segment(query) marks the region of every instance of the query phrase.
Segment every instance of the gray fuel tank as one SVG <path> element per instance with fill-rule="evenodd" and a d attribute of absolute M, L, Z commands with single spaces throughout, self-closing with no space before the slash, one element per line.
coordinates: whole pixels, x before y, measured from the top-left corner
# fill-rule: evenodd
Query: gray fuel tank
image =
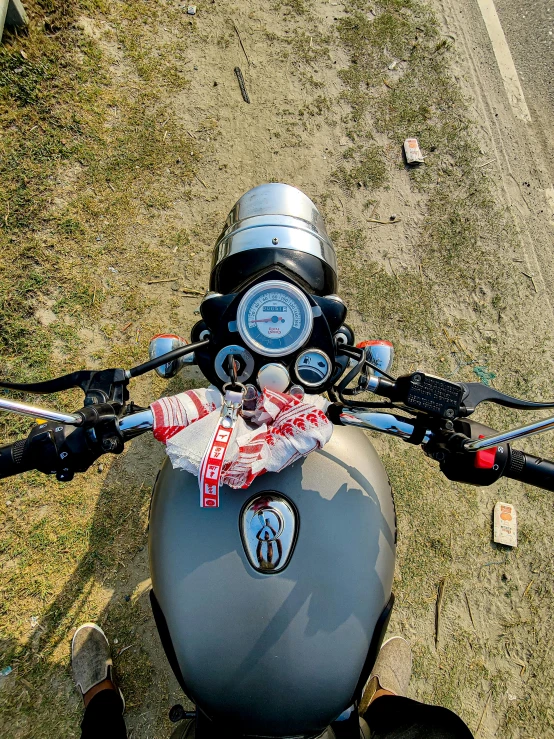
<path fill-rule="evenodd" d="M 243 734 L 274 737 L 307 735 L 319 732 L 349 706 L 364 664 L 375 626 L 391 594 L 395 555 L 396 521 L 389 480 L 376 452 L 361 430 L 337 427 L 326 447 L 280 472 L 262 475 L 246 490 L 221 489 L 219 509 L 200 509 L 197 479 L 186 472 L 173 470 L 167 459 L 155 486 L 151 510 L 149 544 L 153 589 L 164 616 L 188 694 L 208 716 L 228 722 Z M 270 490 L 291 501 L 296 511 L 297 542 L 287 567 L 278 573 L 266 574 L 255 569 L 246 554 L 241 535 L 241 510 L 254 495 Z"/>

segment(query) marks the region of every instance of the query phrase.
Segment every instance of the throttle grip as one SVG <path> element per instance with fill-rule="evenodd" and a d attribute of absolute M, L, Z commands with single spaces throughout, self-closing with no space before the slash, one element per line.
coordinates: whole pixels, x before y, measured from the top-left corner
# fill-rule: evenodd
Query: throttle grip
<path fill-rule="evenodd" d="M 510 462 L 507 468 L 504 472 L 504 476 L 550 491 L 554 491 L 554 462 L 544 459 L 535 456 L 512 448 Z"/>

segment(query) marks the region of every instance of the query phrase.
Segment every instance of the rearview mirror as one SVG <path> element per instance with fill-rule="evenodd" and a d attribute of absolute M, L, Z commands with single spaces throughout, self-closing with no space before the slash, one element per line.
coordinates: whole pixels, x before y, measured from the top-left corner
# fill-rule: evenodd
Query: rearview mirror
<path fill-rule="evenodd" d="M 184 346 L 188 343 L 184 338 L 174 334 L 161 334 L 153 337 L 149 344 L 149 359 L 156 359 L 169 352 Z M 159 376 L 165 379 L 169 379 L 175 376 L 182 368 L 186 364 L 192 364 L 194 361 L 194 354 L 189 354 L 171 361 L 156 368 L 155 371 Z"/>

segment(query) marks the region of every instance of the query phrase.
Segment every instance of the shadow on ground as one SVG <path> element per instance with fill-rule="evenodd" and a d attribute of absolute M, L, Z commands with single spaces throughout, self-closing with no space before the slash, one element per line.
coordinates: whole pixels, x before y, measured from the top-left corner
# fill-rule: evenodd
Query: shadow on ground
<path fill-rule="evenodd" d="M 69 656 L 71 637 L 81 622 L 92 621 L 99 623 L 110 639 L 116 672 L 127 703 L 126 725 L 132 737 L 169 736 L 171 729 L 167 716 L 171 706 L 178 702 L 191 707 L 178 685 L 166 660 L 153 619 L 148 595 L 150 588 L 148 564 L 147 531 L 151 492 L 159 469 L 165 457 L 165 449 L 149 433 L 134 440 L 123 455 L 114 459 L 103 483 L 89 527 L 88 548 L 55 598 L 40 616 L 39 623 L 23 646 L 5 642 L 0 642 L 0 655 L 18 655 L 11 659 L 13 673 L 0 679 L 0 735 L 14 737 L 64 737 L 79 736 L 81 702 L 72 681 Z M 57 711 L 50 708 L 52 726 L 33 726 L 33 716 L 44 716 L 43 702 L 55 702 Z M 176 379 L 167 387 L 170 394 L 181 391 L 183 383 Z M 83 477 L 96 474 L 94 466 Z M 42 690 L 49 685 L 54 695 Z M 33 686 L 40 687 L 41 696 Z M 198 379 L 190 385 L 198 386 Z"/>

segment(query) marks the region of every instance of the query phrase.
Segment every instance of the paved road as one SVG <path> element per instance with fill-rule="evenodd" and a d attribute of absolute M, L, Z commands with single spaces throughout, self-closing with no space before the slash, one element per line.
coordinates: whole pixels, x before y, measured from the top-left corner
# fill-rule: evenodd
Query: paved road
<path fill-rule="evenodd" d="M 554 0 L 494 0 L 495 4 L 521 83 L 535 126 L 545 148 L 545 156 L 550 151 L 550 157 L 554 163 Z"/>

